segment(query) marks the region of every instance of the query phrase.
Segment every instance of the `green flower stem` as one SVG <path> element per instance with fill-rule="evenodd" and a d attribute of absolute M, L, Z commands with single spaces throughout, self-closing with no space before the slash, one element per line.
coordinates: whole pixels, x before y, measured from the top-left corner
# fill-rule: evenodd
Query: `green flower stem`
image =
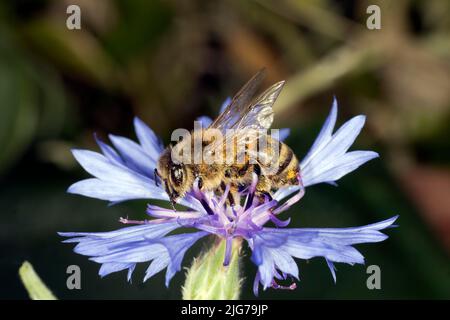
<path fill-rule="evenodd" d="M 204 253 L 198 258 L 194 258 L 192 265 L 188 270 L 186 277 L 185 283 L 182 289 L 183 300 L 237 300 L 240 294 L 242 281 L 239 275 L 239 257 L 242 241 L 234 238 L 232 246 L 232 254 L 230 262 L 228 266 L 223 266 L 226 245 L 224 240 L 220 238 L 220 242 L 215 243 L 208 251 Z"/>

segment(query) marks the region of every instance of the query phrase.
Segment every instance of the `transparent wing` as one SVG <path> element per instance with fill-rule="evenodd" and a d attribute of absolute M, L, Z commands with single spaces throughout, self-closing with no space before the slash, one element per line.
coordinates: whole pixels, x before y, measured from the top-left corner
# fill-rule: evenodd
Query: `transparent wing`
<path fill-rule="evenodd" d="M 248 128 L 258 130 L 266 130 L 270 128 L 273 122 L 274 114 L 272 107 L 274 103 L 279 95 L 284 85 L 285 81 L 281 81 L 276 83 L 269 88 L 259 96 L 253 100 L 244 113 L 240 119 L 232 128 L 235 129 L 239 129 Z"/>
<path fill-rule="evenodd" d="M 209 129 L 213 128 L 218 129 L 225 133 L 225 130 L 233 127 L 241 119 L 248 109 L 250 103 L 263 80 L 265 75 L 265 69 L 262 69 L 254 75 L 239 91 L 233 98 L 229 104 L 225 109 L 211 124 L 208 128 Z"/>
<path fill-rule="evenodd" d="M 266 135 L 268 130 L 272 124 L 274 115 L 272 107 L 283 87 L 285 82 L 281 81 L 273 85 L 255 99 L 245 108 L 240 110 L 241 114 L 235 119 L 232 117 L 228 118 L 233 120 L 224 127 L 216 129 L 222 130 L 223 139 L 209 145 L 205 148 L 207 152 L 213 152 L 224 146 L 239 145 L 237 146 L 250 145 L 255 145 L 257 139 L 262 135 Z M 241 159 L 244 157 L 245 149 L 240 148 L 236 153 L 237 159 Z M 260 153 L 264 152 L 265 149 L 260 149 Z M 223 128 L 234 130 L 223 130 Z"/>

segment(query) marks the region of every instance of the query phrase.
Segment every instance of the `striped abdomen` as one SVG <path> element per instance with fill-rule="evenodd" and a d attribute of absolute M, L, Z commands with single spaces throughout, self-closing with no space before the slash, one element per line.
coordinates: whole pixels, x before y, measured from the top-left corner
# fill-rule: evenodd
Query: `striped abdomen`
<path fill-rule="evenodd" d="M 247 158 L 247 162 L 240 164 L 233 164 L 227 167 L 225 174 L 225 178 L 226 182 L 230 182 L 236 184 L 247 184 L 251 183 L 253 173 L 256 173 L 259 177 L 257 188 L 260 191 L 268 193 L 283 186 L 294 185 L 299 185 L 298 176 L 300 171 L 299 162 L 297 158 L 289 146 L 272 138 L 267 135 L 267 143 L 262 149 L 258 144 L 255 149 L 249 148 L 249 150 L 255 150 L 260 155 L 264 155 L 264 157 L 258 159 L 258 163 L 250 163 Z M 278 150 L 271 149 L 278 148 Z"/>
<path fill-rule="evenodd" d="M 299 162 L 296 156 L 290 147 L 285 144 L 279 141 L 279 155 L 278 159 L 273 159 L 278 165 L 276 172 L 267 176 L 273 182 L 272 188 L 277 188 L 288 185 L 298 185 L 298 174 L 300 173 Z"/>

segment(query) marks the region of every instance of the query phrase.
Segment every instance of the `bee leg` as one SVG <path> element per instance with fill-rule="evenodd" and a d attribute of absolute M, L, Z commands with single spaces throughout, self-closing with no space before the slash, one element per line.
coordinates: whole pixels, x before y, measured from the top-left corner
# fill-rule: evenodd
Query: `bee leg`
<path fill-rule="evenodd" d="M 259 164 L 254 164 L 253 169 L 253 170 L 256 174 L 258 177 L 258 179 L 261 175 L 261 168 Z"/>
<path fill-rule="evenodd" d="M 227 200 L 227 204 L 230 206 L 234 206 L 235 204 L 235 200 L 233 195 L 231 191 L 228 194 Z"/>
<path fill-rule="evenodd" d="M 259 199 L 261 203 L 265 201 L 267 196 L 270 202 L 273 199 L 270 193 L 271 189 L 271 185 L 269 180 L 268 178 L 264 176 L 260 176 L 257 184 L 256 187 L 257 194 Z"/>
<path fill-rule="evenodd" d="M 154 177 L 155 185 L 158 186 L 159 186 L 159 181 L 157 180 L 161 177 L 160 176 L 156 168 L 154 170 Z"/>

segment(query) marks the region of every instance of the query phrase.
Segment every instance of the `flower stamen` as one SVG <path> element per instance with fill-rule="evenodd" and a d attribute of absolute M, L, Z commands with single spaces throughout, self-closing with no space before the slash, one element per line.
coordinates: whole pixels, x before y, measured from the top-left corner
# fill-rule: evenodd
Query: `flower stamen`
<path fill-rule="evenodd" d="M 274 279 L 272 282 L 272 286 L 270 286 L 274 289 L 289 290 L 295 290 L 297 288 L 297 284 L 294 282 L 292 283 L 288 286 L 279 285 Z"/>
<path fill-rule="evenodd" d="M 150 222 L 147 220 L 130 220 L 127 218 L 120 217 L 119 220 L 120 223 L 125 224 L 136 224 L 140 225 L 147 224 Z"/>

